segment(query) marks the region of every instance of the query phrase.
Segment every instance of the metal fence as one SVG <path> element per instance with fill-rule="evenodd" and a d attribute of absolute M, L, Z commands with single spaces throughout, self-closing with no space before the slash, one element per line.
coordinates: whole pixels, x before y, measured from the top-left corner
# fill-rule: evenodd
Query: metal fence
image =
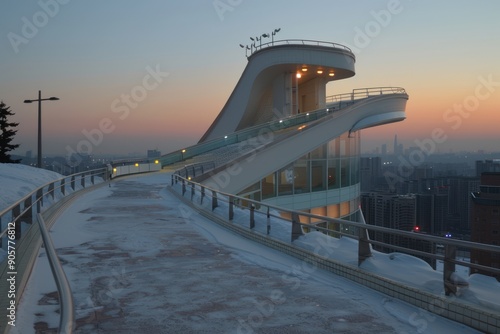
<path fill-rule="evenodd" d="M 32 191 L 0 212 L 0 248 L 6 252 L 6 256 L 0 263 L 0 310 L 7 310 L 6 314 L 0 313 L 0 317 L 8 321 L 0 320 L 0 333 L 8 333 L 9 327 L 9 315 L 13 312 L 12 316 L 15 320 L 15 314 L 20 298 L 27 283 L 38 252 L 43 243 L 46 249 L 47 255 L 58 291 L 61 315 L 59 329 L 59 333 L 71 333 L 75 328 L 74 309 L 71 291 L 65 275 L 57 256 L 48 231 L 55 222 L 52 216 L 62 209 L 65 204 L 82 190 L 89 190 L 93 187 L 104 183 L 114 177 L 161 170 L 159 163 L 128 161 L 123 161 L 112 170 L 108 167 L 83 172 L 63 177 L 43 185 Z"/>
<path fill-rule="evenodd" d="M 372 246 L 377 246 L 396 251 L 435 261 L 439 260 L 444 262 L 443 279 L 443 284 L 445 295 L 454 294 L 463 282 L 458 282 L 453 279 L 453 274 L 457 265 L 473 268 L 495 276 L 500 276 L 500 269 L 459 260 L 456 256 L 457 249 L 468 251 L 485 251 L 500 254 L 500 246 L 491 245 L 435 236 L 371 225 L 361 222 L 357 222 L 317 215 L 294 210 L 291 210 L 212 189 L 175 173 L 171 179 L 172 185 L 180 183 L 181 195 L 189 197 L 192 202 L 195 197 L 200 199 L 200 205 L 205 201 L 210 201 L 212 211 L 222 202 L 226 202 L 228 209 L 227 214 L 221 218 L 229 221 L 233 220 L 235 207 L 246 209 L 248 213 L 248 229 L 254 229 L 256 215 L 264 215 L 268 218 L 273 216 L 272 212 L 280 212 L 280 216 L 273 217 L 289 221 L 292 226 L 289 240 L 292 242 L 305 233 L 312 231 L 318 231 L 333 237 L 348 237 L 358 240 L 358 265 L 371 256 Z M 370 239 L 369 232 L 381 234 L 392 237 L 408 239 L 407 247 Z M 267 234 L 272 230 L 271 220 L 267 219 Z M 429 246 L 419 249 L 413 246 L 424 243 Z M 320 226 L 336 226 L 335 230 Z M 300 222 L 302 221 L 314 221 L 314 224 Z M 439 248 L 444 250 L 440 253 L 435 250 Z"/>

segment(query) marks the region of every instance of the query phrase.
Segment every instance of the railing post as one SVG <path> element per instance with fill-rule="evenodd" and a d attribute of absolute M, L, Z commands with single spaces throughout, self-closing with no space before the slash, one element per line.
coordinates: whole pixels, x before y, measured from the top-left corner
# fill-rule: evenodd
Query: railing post
<path fill-rule="evenodd" d="M 371 249 L 369 241 L 369 237 L 368 230 L 364 228 L 359 228 L 358 231 L 358 266 L 360 266 L 363 261 L 368 258 L 372 256 Z M 366 224 L 362 211 L 361 210 L 359 211 L 360 215 L 360 222 L 364 224 Z"/>
<path fill-rule="evenodd" d="M 271 228 L 270 221 L 270 209 L 268 205 L 267 210 L 267 235 L 271 234 L 270 233 Z"/>
<path fill-rule="evenodd" d="M 65 178 L 61 180 L 60 188 L 61 190 L 62 195 L 65 196 L 65 181 L 66 179 Z"/>
<path fill-rule="evenodd" d="M 21 239 L 21 222 L 19 218 L 20 214 L 20 204 L 19 202 L 12 210 L 12 217 L 11 221 L 14 222 L 15 226 L 15 239 L 17 240 Z"/>
<path fill-rule="evenodd" d="M 40 213 L 41 211 L 41 207 L 43 204 L 43 188 L 39 188 L 41 189 L 38 189 L 36 194 L 37 208 L 37 213 Z"/>
<path fill-rule="evenodd" d="M 230 196 L 229 199 L 229 219 L 230 221 L 233 220 L 234 216 L 234 204 L 233 200 L 234 201 L 232 196 Z"/>
<path fill-rule="evenodd" d="M 217 206 L 218 208 L 217 194 L 215 190 L 212 190 L 212 212 Z"/>
<path fill-rule="evenodd" d="M 369 241 L 369 237 L 367 229 L 363 228 L 359 228 L 358 231 L 358 266 L 360 266 L 361 265 L 363 261 L 372 256 L 371 249 Z"/>
<path fill-rule="evenodd" d="M 28 224 L 32 224 L 33 220 L 32 200 L 32 198 L 30 195 L 24 202 L 24 208 L 25 212 L 22 217 L 21 219 L 26 223 Z"/>
<path fill-rule="evenodd" d="M 183 197 L 186 191 L 186 188 L 185 179 L 182 179 L 182 195 Z"/>
<path fill-rule="evenodd" d="M 193 201 L 195 190 L 195 185 L 192 181 L 191 186 L 191 201 Z"/>
<path fill-rule="evenodd" d="M 203 204 L 203 200 L 205 196 L 205 187 L 203 186 L 201 186 L 201 194 L 200 198 L 201 197 L 200 201 L 200 205 Z"/>
<path fill-rule="evenodd" d="M 84 189 L 85 187 L 85 174 L 82 174 L 81 177 L 81 185 Z"/>
<path fill-rule="evenodd" d="M 74 191 L 75 189 L 75 177 L 73 174 L 71 177 L 71 182 L 70 182 L 72 190 Z"/>
<path fill-rule="evenodd" d="M 54 183 L 52 183 L 54 182 L 50 183 L 48 187 L 48 191 L 49 195 L 51 195 L 53 200 L 55 199 L 54 188 Z"/>
<path fill-rule="evenodd" d="M 250 229 L 253 229 L 255 226 L 255 221 L 254 214 L 255 210 L 255 206 L 252 202 L 252 204 L 250 204 Z"/>
<path fill-rule="evenodd" d="M 448 296 L 452 293 L 452 294 L 456 294 L 459 286 L 463 284 L 464 285 L 468 285 L 460 282 L 456 279 L 452 279 L 452 275 L 455 271 L 455 263 L 451 262 L 455 260 L 456 256 L 456 246 L 452 245 L 446 244 L 444 249 L 445 253 L 443 273 L 443 279 L 444 283 L 445 295 Z"/>
<path fill-rule="evenodd" d="M 292 213 L 292 223 L 291 240 L 292 242 L 297 239 L 302 235 L 304 234 L 302 228 L 302 227 L 300 224 L 300 219 L 298 214 L 296 213 Z"/>

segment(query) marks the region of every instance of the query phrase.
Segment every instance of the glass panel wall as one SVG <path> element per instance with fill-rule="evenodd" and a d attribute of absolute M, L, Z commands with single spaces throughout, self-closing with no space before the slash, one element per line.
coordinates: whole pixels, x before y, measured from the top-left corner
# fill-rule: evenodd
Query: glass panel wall
<path fill-rule="evenodd" d="M 295 162 L 293 171 L 294 183 L 294 193 L 297 194 L 306 193 L 310 192 L 310 161 L 307 159 L 300 159 Z"/>
<path fill-rule="evenodd" d="M 349 137 L 347 133 L 321 146 L 307 154 L 288 166 L 262 179 L 260 183 L 262 198 L 265 199 L 277 196 L 283 196 L 335 189 L 351 186 L 359 183 L 360 179 L 359 132 L 355 132 Z"/>
<path fill-rule="evenodd" d="M 338 189 L 340 186 L 340 160 L 338 159 L 331 159 L 329 160 L 328 161 L 328 189 Z"/>
<path fill-rule="evenodd" d="M 311 165 L 311 181 L 312 191 L 322 191 L 327 189 L 326 183 L 327 177 L 326 178 L 327 170 L 327 160 L 312 160 Z"/>
<path fill-rule="evenodd" d="M 268 175 L 266 178 L 262 179 L 261 188 L 262 194 L 262 198 L 264 199 L 271 198 L 276 196 L 276 173 L 275 173 Z"/>
<path fill-rule="evenodd" d="M 288 195 L 292 195 L 293 193 L 294 170 L 292 165 L 290 165 L 285 168 L 281 169 L 278 173 L 278 196 Z"/>

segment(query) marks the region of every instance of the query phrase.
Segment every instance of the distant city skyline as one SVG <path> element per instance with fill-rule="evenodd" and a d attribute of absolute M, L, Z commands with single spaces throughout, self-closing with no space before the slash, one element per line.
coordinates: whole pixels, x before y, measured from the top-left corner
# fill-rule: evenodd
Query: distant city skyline
<path fill-rule="evenodd" d="M 495 150 L 500 142 L 498 129 L 500 93 L 500 46 L 495 32 L 500 31 L 500 23 L 497 19 L 500 3 L 492 1 L 426 1 L 394 0 L 349 2 L 320 0 L 312 1 L 186 1 L 168 2 L 156 0 L 141 3 L 132 1 L 84 1 L 40 0 L 21 2 L 7 2 L 0 5 L 1 34 L 0 43 L 0 97 L 16 114 L 13 120 L 20 123 L 15 141 L 21 145 L 15 153 L 22 155 L 29 150 L 36 152 L 37 104 L 23 104 L 24 99 L 34 99 L 40 89 L 43 97 L 57 96 L 60 100 L 42 105 L 44 154 L 61 155 L 79 151 L 94 154 L 124 154 L 156 148 L 164 153 L 195 144 L 215 118 L 229 97 L 246 65 L 245 52 L 238 44 L 247 45 L 253 37 L 281 28 L 275 39 L 314 39 L 344 44 L 352 48 L 356 58 L 356 77 L 327 85 L 327 95 L 349 92 L 353 89 L 374 86 L 399 86 L 406 89 L 410 97 L 405 121 L 361 131 L 362 151 L 368 152 L 385 143 L 391 152 L 394 133 L 405 147 L 429 140 L 434 141 L 436 152 Z"/>

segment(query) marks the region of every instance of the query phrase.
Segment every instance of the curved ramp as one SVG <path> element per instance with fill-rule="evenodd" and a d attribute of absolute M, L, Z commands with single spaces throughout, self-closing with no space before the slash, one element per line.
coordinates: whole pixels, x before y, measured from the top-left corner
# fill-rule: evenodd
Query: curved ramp
<path fill-rule="evenodd" d="M 406 118 L 405 109 L 408 97 L 406 93 L 392 94 L 369 97 L 347 108 L 312 123 L 298 127 L 296 131 L 287 133 L 281 137 L 276 137 L 274 141 L 240 157 L 225 165 L 214 170 L 202 183 L 230 194 L 236 194 L 273 172 L 291 163 L 312 150 L 348 131 L 355 131 L 365 128 L 404 120 Z M 257 137 L 254 141 L 258 141 Z"/>

